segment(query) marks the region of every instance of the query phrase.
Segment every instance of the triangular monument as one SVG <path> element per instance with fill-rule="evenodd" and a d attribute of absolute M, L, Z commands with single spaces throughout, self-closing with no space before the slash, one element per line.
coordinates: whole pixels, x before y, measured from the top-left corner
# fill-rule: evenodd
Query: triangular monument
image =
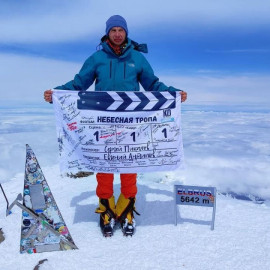
<path fill-rule="evenodd" d="M 23 253 L 39 253 L 43 252 L 64 250 L 77 249 L 57 205 L 47 182 L 40 167 L 36 157 L 29 145 L 26 145 L 26 156 L 25 171 L 23 197 L 20 193 L 17 198 L 10 206 L 7 211 L 7 215 L 15 204 L 22 209 L 22 219 L 21 231 L 20 252 Z M 23 199 L 23 204 L 18 202 Z"/>

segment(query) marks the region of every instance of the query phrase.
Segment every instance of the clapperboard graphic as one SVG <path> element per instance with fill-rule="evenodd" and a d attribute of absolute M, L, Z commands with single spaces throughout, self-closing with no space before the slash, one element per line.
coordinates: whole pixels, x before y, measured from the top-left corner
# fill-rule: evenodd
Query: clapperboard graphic
<path fill-rule="evenodd" d="M 79 92 L 78 94 L 80 98 L 77 102 L 78 109 L 85 110 L 115 111 L 154 111 L 167 109 L 171 109 L 175 108 L 176 104 L 176 92 L 171 91 L 161 92 L 110 92 L 85 92 Z"/>

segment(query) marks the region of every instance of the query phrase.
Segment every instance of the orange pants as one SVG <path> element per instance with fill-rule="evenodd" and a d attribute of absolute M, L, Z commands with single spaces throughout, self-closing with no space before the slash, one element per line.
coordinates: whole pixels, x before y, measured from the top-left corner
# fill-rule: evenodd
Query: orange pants
<path fill-rule="evenodd" d="M 96 193 L 99 198 L 108 199 L 113 196 L 114 191 L 113 190 L 113 185 L 114 175 L 110 173 L 98 173 L 96 174 L 97 184 Z M 126 198 L 135 197 L 137 193 L 137 189 L 136 182 L 137 175 L 138 174 L 135 173 L 131 174 L 120 174 L 121 186 L 121 192 L 124 196 Z"/>

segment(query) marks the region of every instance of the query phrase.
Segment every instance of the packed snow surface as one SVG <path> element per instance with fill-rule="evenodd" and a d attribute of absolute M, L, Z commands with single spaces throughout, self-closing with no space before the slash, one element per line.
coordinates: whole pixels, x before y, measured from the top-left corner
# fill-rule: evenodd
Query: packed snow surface
<path fill-rule="evenodd" d="M 51 252 L 36 254 L 20 254 L 19 249 L 21 218 L 21 209 L 14 207 L 11 215 L 5 217 L 6 205 L 5 200 L 0 191 L 0 226 L 5 234 L 5 241 L 0 244 L 0 270 L 23 270 L 34 269 L 40 260 L 47 259 L 39 269 L 81 269 L 199 269 L 241 270 L 256 269 L 270 269 L 270 202 L 270 169 L 269 165 L 270 141 L 269 132 L 270 122 L 269 111 L 256 111 L 240 109 L 192 108 L 183 110 L 182 119 L 185 165 L 184 169 L 172 172 L 138 174 L 138 194 L 135 208 L 142 215 L 136 216 L 137 228 L 134 237 L 124 237 L 119 228 L 111 239 L 105 238 L 101 235 L 98 223 L 99 217 L 94 212 L 98 202 L 95 192 L 96 185 L 95 174 L 84 178 L 72 179 L 61 175 L 58 166 L 58 149 L 52 107 L 29 106 L 19 108 L 1 107 L 0 121 L 0 145 L 1 149 L 0 164 L 0 180 L 8 198 L 11 203 L 23 189 L 25 154 L 25 144 L 29 144 L 35 153 L 48 183 L 78 250 Z M 178 226 L 173 225 L 175 220 L 173 187 L 175 183 L 189 185 L 214 186 L 218 189 L 215 229 L 210 231 L 210 223 L 212 215 L 212 208 L 187 206 L 178 206 Z M 118 174 L 115 178 L 115 197 L 119 195 L 120 183 Z"/>

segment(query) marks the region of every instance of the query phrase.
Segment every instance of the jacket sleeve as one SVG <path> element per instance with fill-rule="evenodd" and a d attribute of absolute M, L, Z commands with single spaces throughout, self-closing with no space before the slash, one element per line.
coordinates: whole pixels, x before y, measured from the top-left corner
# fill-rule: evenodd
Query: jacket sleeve
<path fill-rule="evenodd" d="M 78 74 L 75 75 L 74 79 L 70 81 L 63 85 L 55 87 L 54 89 L 69 90 L 86 90 L 92 85 L 95 80 L 95 64 L 94 57 L 90 56 L 85 62 L 82 67 Z"/>
<path fill-rule="evenodd" d="M 177 89 L 171 86 L 167 86 L 163 83 L 159 81 L 159 78 L 155 76 L 152 68 L 149 63 L 143 55 L 141 55 L 142 57 L 141 62 L 142 60 L 142 69 L 139 75 L 139 81 L 140 83 L 146 91 L 182 91 L 179 89 Z"/>

